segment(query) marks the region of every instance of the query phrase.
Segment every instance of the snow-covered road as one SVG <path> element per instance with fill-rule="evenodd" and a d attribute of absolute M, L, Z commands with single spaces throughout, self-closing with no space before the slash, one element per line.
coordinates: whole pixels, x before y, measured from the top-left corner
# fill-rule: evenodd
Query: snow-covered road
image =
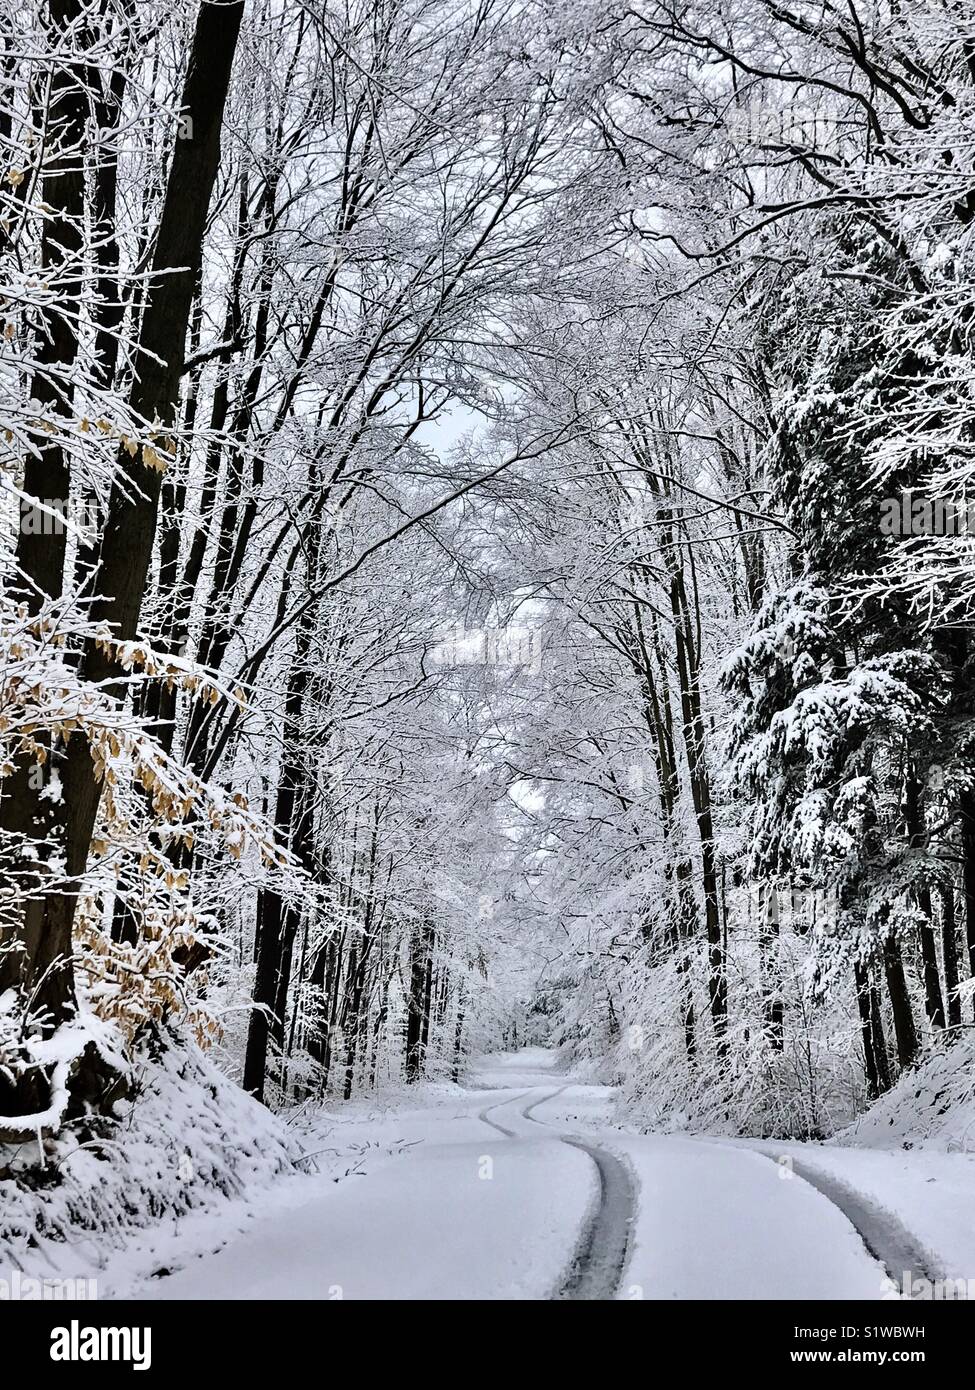
<path fill-rule="evenodd" d="M 329 1137 L 349 1144 L 351 1175 L 321 1174 L 288 1181 L 247 1227 L 182 1242 L 172 1234 L 154 1251 L 155 1276 L 124 1292 L 164 1299 L 682 1299 L 687 1298 L 878 1299 L 885 1288 L 886 1270 L 869 1253 L 853 1225 L 824 1193 L 763 1154 L 739 1147 L 668 1136 L 629 1136 L 600 1122 L 608 1092 L 557 1073 L 552 1055 L 537 1049 L 486 1059 L 467 1089 L 430 1090 L 424 1108 L 342 1118 Z"/>

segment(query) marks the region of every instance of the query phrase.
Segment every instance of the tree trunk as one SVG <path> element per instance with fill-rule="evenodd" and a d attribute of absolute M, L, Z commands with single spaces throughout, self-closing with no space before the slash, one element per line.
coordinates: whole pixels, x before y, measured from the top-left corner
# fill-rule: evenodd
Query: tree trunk
<path fill-rule="evenodd" d="M 890 936 L 884 944 L 884 967 L 893 1014 L 894 1029 L 899 1063 L 902 1070 L 910 1067 L 916 1058 L 918 1050 L 918 1041 L 899 941 Z"/>
<path fill-rule="evenodd" d="M 954 887 L 947 885 L 942 888 L 942 951 L 945 981 L 945 995 L 948 1026 L 953 1029 L 959 1029 L 961 1025 L 961 1006 L 958 992 L 959 978 Z"/>
<path fill-rule="evenodd" d="M 25 901 L 21 919 L 0 928 L 0 993 L 15 987 L 32 1000 L 32 1008 L 47 1033 L 76 1012 L 69 916 L 57 911 L 59 900 L 71 888 L 51 875 L 44 866 L 57 854 L 65 834 L 65 805 L 39 795 L 51 770 L 62 762 L 61 749 L 47 745 L 48 769 L 33 754 L 19 753 L 0 790 L 0 829 L 12 837 L 9 871 Z M 57 140 L 58 152 L 50 159 L 43 181 L 43 199 L 50 210 L 41 237 L 41 273 L 58 280 L 63 306 L 42 312 L 34 351 L 39 368 L 28 388 L 28 396 L 39 403 L 42 421 L 64 414 L 68 378 L 78 353 L 76 319 L 83 285 L 80 259 L 83 247 L 85 124 L 92 96 L 84 63 L 56 65 L 49 84 L 48 139 Z M 65 514 L 71 491 L 70 463 L 56 433 L 40 437 L 37 448 L 25 451 L 23 492 L 42 505 L 22 507 L 16 543 L 14 593 L 34 615 L 48 598 L 59 598 L 63 589 L 67 532 L 43 507 Z M 48 22 L 53 47 L 62 45 L 66 32 L 78 23 L 87 7 L 78 0 L 48 0 Z M 43 1083 L 32 1097 L 8 1095 L 12 1085 L 0 1076 L 0 1109 L 10 1103 L 9 1114 L 33 1105 L 43 1094 Z"/>
<path fill-rule="evenodd" d="M 962 875 L 962 888 L 965 906 L 965 935 L 969 972 L 969 976 L 975 976 L 975 790 L 965 792 L 960 801 L 961 847 L 963 864 Z"/>
<path fill-rule="evenodd" d="M 938 963 L 931 889 L 925 884 L 916 889 L 916 901 L 924 919 L 919 930 L 926 1012 L 932 1028 L 937 1031 L 944 1030 L 945 1014 Z M 921 851 L 927 845 L 921 789 L 915 768 L 909 764 L 905 781 L 905 825 L 911 849 Z"/>
<path fill-rule="evenodd" d="M 405 1075 L 407 1082 L 412 1083 L 417 1081 L 422 1073 L 424 1062 L 423 1038 L 428 962 L 432 951 L 433 929 L 428 922 L 414 929 L 411 948 L 410 979 L 407 1006 L 405 1053 Z"/>
<path fill-rule="evenodd" d="M 286 1004 L 290 966 L 290 945 L 297 927 L 298 911 L 284 902 L 275 887 L 263 887 L 259 890 L 256 929 L 257 963 L 244 1066 L 243 1087 L 260 1100 L 264 1100 L 269 1040 L 283 1039 L 284 1020 L 276 1012 Z M 275 824 L 277 839 L 288 844 L 308 868 L 311 850 L 312 795 L 308 782 L 307 760 L 301 750 L 301 715 L 309 677 L 308 666 L 309 622 L 303 621 L 298 630 L 285 699 L 282 761 L 275 804 Z"/>
<path fill-rule="evenodd" d="M 677 664 L 681 695 L 683 737 L 694 810 L 698 828 L 702 869 L 701 880 L 705 911 L 705 932 L 708 945 L 709 967 L 709 998 L 713 1027 L 719 1052 L 725 1049 L 724 1037 L 727 1021 L 727 981 L 724 956 L 724 946 L 719 913 L 717 864 L 715 856 L 710 781 L 705 754 L 704 723 L 701 704 L 699 655 L 682 573 L 676 566 L 672 571 L 670 591 L 677 641 Z"/>
<path fill-rule="evenodd" d="M 855 963 L 855 988 L 860 1019 L 866 1076 L 870 1098 L 874 1099 L 890 1089 L 891 1081 L 877 993 L 872 981 L 870 967 Z"/>
<path fill-rule="evenodd" d="M 778 959 L 777 955 L 780 925 L 778 888 L 773 884 L 766 884 L 763 888 L 762 922 L 760 934 L 760 952 L 764 1009 L 764 1021 L 766 1033 L 773 1051 L 782 1051 L 784 1044 L 784 1012 Z"/>
<path fill-rule="evenodd" d="M 130 404 L 136 414 L 165 428 L 172 422 L 178 397 L 190 308 L 201 261 L 206 218 L 219 160 L 220 132 L 244 2 L 200 5 L 181 106 L 193 124 L 191 138 L 176 140 L 153 260 L 153 278 L 143 319 Z M 87 739 L 76 733 L 69 742 L 63 771 L 64 847 L 67 881 L 32 903 L 23 934 L 30 941 L 29 960 L 21 965 L 22 982 L 46 1010 L 52 1026 L 74 1011 L 71 936 L 79 878 L 85 870 L 101 792 Z M 135 637 L 154 542 L 161 473 L 144 461 L 141 448 L 133 459 L 123 447 L 118 456 L 119 479 L 113 485 L 100 552 L 97 590 L 106 597 L 94 612 L 124 641 Z M 63 572 L 64 546 L 31 547 L 29 562 L 46 591 L 58 592 Z M 11 815 L 18 824 L 31 825 L 44 815 L 45 804 L 28 778 L 25 785 L 10 790 Z M 56 446 L 43 463 L 43 475 L 32 480 L 43 496 L 66 496 L 68 481 L 61 452 Z M 115 658 L 91 641 L 85 649 L 84 676 L 91 682 L 107 681 L 123 674 Z M 80 169 L 63 171 L 62 205 L 73 209 L 82 192 Z M 63 27 L 81 8 L 75 0 L 51 0 L 52 22 Z M 59 339 L 58 354 L 75 352 L 71 342 Z"/>
<path fill-rule="evenodd" d="M 461 1073 L 463 1028 L 465 1018 L 463 985 L 458 990 L 457 1010 L 454 1037 L 452 1079 L 455 1084 L 459 1083 Z"/>
<path fill-rule="evenodd" d="M 880 1092 L 884 1093 L 891 1089 L 892 1079 L 886 1037 L 882 1016 L 879 990 L 875 980 L 875 970 L 872 965 L 868 970 L 872 1039 Z"/>

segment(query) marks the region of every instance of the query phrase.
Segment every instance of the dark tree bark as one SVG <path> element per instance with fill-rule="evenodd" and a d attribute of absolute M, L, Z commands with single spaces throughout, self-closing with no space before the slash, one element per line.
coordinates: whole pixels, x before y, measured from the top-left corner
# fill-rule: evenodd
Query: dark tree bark
<path fill-rule="evenodd" d="M 877 1072 L 879 1088 L 882 1094 L 891 1088 L 893 1081 L 881 1006 L 880 992 L 876 982 L 876 967 L 872 964 L 868 970 L 870 1013 L 874 1056 Z"/>
<path fill-rule="evenodd" d="M 764 1017 L 766 1033 L 773 1051 L 782 1051 L 784 1044 L 784 1010 L 777 955 L 780 925 L 778 888 L 773 884 L 766 884 L 763 889 L 763 898 L 760 937 L 760 948 Z"/>
<path fill-rule="evenodd" d="M 411 947 L 410 975 L 407 1008 L 405 1048 L 405 1077 L 408 1082 L 416 1082 L 422 1074 L 425 1060 L 423 1038 L 429 962 L 432 955 L 435 937 L 434 929 L 430 923 L 424 923 L 414 930 Z"/>
<path fill-rule="evenodd" d="M 152 265 L 154 275 L 142 321 L 130 404 L 136 414 L 165 428 L 174 421 L 191 304 L 201 262 L 207 213 L 219 161 L 221 127 L 243 7 L 239 2 L 200 5 L 181 106 L 191 122 L 190 138 L 176 140 Z M 53 1027 L 74 1011 L 71 932 L 76 904 L 76 883 L 86 866 L 101 791 L 88 742 L 78 733 L 69 742 L 63 769 L 63 800 L 67 821 L 64 833 L 67 879 L 31 906 L 24 933 L 30 942 L 27 961 L 20 966 L 21 982 L 45 1009 Z M 134 458 L 121 448 L 100 549 L 98 591 L 105 596 L 94 612 L 124 641 L 135 637 L 155 537 L 161 473 L 146 463 L 140 449 Z M 28 573 L 45 592 L 59 592 L 63 571 L 63 546 L 25 548 Z M 42 473 L 31 480 L 39 496 L 65 496 L 68 480 L 59 448 L 42 460 Z M 8 800 L 14 820 L 29 827 L 43 814 L 44 803 L 28 779 L 23 787 L 12 788 Z M 91 682 L 111 681 L 122 673 L 113 655 L 91 642 L 85 649 L 84 676 Z M 80 168 L 69 167 L 57 173 L 62 180 L 61 207 L 72 210 L 83 193 Z M 63 27 L 79 12 L 76 0 L 51 0 L 52 22 Z M 65 79 L 64 102 L 87 104 L 78 92 L 77 73 Z M 57 325 L 59 362 L 76 349 Z M 71 248 L 70 222 L 65 220 L 65 235 Z"/>
<path fill-rule="evenodd" d="M 644 693 L 643 715 L 650 735 L 664 838 L 669 850 L 663 870 L 668 887 L 664 909 L 666 917 L 665 936 L 677 959 L 676 969 L 681 981 L 681 1013 L 687 1057 L 693 1063 L 697 1054 L 696 1023 L 691 977 L 691 945 L 698 930 L 697 909 L 693 889 L 693 867 L 682 842 L 679 820 L 680 783 L 674 737 L 674 718 L 666 662 L 654 609 L 643 611 L 639 602 L 633 605 L 632 626 L 618 633 L 622 647 L 627 651 Z M 630 572 L 632 585 L 637 592 L 643 576 L 637 566 Z"/>
<path fill-rule="evenodd" d="M 665 550 L 671 575 L 670 598 L 675 627 L 677 663 L 681 702 L 683 738 L 694 811 L 698 829 L 702 870 L 701 880 L 705 911 L 705 929 L 709 959 L 709 997 L 713 1028 L 719 1051 L 724 1051 L 728 1009 L 723 937 L 719 913 L 717 861 L 715 856 L 710 780 L 706 759 L 704 724 L 701 700 L 700 675 L 700 616 L 695 583 L 693 607 L 689 601 L 681 559 L 676 553 L 677 547 L 669 543 Z"/>
<path fill-rule="evenodd" d="M 67 803 L 40 796 L 52 767 L 64 774 L 64 749 L 45 740 L 46 768 L 32 754 L 19 754 L 0 794 L 0 828 L 9 836 L 10 872 L 24 898 L 20 917 L 0 930 L 0 993 L 14 988 L 29 1002 L 30 1013 L 47 1035 L 77 1012 L 71 934 L 72 886 L 47 867 L 63 853 L 69 810 Z M 97 78 L 82 62 L 56 67 L 51 78 L 46 139 L 58 147 L 43 178 L 43 198 L 49 210 L 41 237 L 41 274 L 58 280 L 66 307 L 42 312 L 36 347 L 37 369 L 28 390 L 46 420 L 72 411 L 68 378 L 78 353 L 76 315 L 83 290 L 81 255 L 84 240 L 86 123 L 97 99 Z M 49 513 L 36 507 L 30 518 L 22 517 L 17 539 L 14 589 L 32 614 L 63 591 L 67 533 Z M 69 460 L 55 431 L 26 455 L 23 491 L 57 513 L 67 512 L 72 484 Z M 27 1069 L 20 1076 L 0 1075 L 0 1113 L 15 1114 L 43 1109 L 47 1102 L 47 1079 L 38 1069 Z M 71 30 L 80 49 L 83 35 L 78 26 L 88 8 L 77 0 L 49 0 L 47 16 L 52 45 L 59 46 Z M 73 1086 L 98 1102 L 115 1081 L 101 1074 L 96 1054 L 91 1048 L 79 1063 Z"/>
<path fill-rule="evenodd" d="M 462 1052 L 463 1030 L 465 1018 L 463 985 L 458 990 L 457 1010 L 454 1037 L 452 1079 L 455 1084 L 459 1083 L 462 1065 Z"/>
<path fill-rule="evenodd" d="M 258 1099 L 264 1100 L 269 1039 L 283 1039 L 284 1018 L 279 1012 L 286 1002 L 290 970 L 290 947 L 298 922 L 298 914 L 272 886 L 259 889 L 256 928 L 256 973 L 244 1064 L 243 1087 Z M 313 803 L 307 761 L 301 746 L 303 704 L 309 681 L 308 660 L 310 617 L 300 624 L 285 697 L 282 761 L 275 804 L 274 820 L 277 839 L 291 848 L 307 868 L 311 866 Z"/>
<path fill-rule="evenodd" d="M 955 902 L 954 887 L 946 884 L 942 889 L 941 897 L 942 905 L 942 953 L 944 965 L 945 987 L 945 996 L 948 1026 L 954 1030 L 961 1027 L 961 1005 L 958 993 L 959 977 Z"/>
<path fill-rule="evenodd" d="M 432 1015 L 434 968 L 434 954 L 431 942 L 431 948 L 427 954 L 423 993 L 421 1034 L 420 1041 L 421 1057 L 424 1063 L 428 1055 Z"/>
<path fill-rule="evenodd" d="M 855 988 L 860 1019 L 865 1068 L 869 1095 L 872 1100 L 890 1089 L 891 1081 L 877 993 L 872 981 L 869 967 L 856 962 L 854 967 L 855 979 Z"/>
<path fill-rule="evenodd" d="M 919 1045 L 905 973 L 900 945 L 896 938 L 890 937 L 884 944 L 884 967 L 892 1009 L 895 1037 L 899 1064 L 902 1069 L 910 1067 L 916 1058 Z"/>
<path fill-rule="evenodd" d="M 925 884 L 916 889 L 916 901 L 924 919 L 919 929 L 919 933 L 926 1012 L 932 1028 L 940 1032 L 945 1026 L 945 1014 L 938 960 L 931 889 Z M 911 849 L 920 850 L 925 847 L 926 837 L 921 789 L 916 769 L 909 765 L 905 782 L 905 824 Z"/>
<path fill-rule="evenodd" d="M 965 936 L 969 974 L 975 977 L 975 791 L 968 791 L 961 797 L 960 810 L 962 866 L 962 889 L 965 907 Z"/>

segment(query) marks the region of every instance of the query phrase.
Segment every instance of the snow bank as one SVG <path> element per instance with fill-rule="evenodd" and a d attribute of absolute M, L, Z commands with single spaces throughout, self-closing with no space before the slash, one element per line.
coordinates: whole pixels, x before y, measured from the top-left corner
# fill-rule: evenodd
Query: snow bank
<path fill-rule="evenodd" d="M 914 1148 L 953 1153 L 975 1153 L 975 1038 L 967 1038 L 948 1050 L 927 1059 L 921 1066 L 902 1075 L 891 1091 L 874 1102 L 859 1119 L 835 1135 L 831 1142 L 843 1146 L 878 1148 Z"/>
<path fill-rule="evenodd" d="M 134 1101 L 116 1107 L 117 1115 L 96 1140 L 69 1133 L 43 1145 L 0 1146 L 0 1273 L 29 1269 L 31 1274 L 83 1278 L 95 1276 L 110 1256 L 132 1242 L 138 1231 L 166 1219 L 219 1207 L 229 1198 L 265 1187 L 281 1174 L 293 1171 L 293 1149 L 285 1126 L 223 1074 L 210 1057 L 182 1038 L 173 1040 L 152 1059 L 144 1059 L 137 1074 L 138 1093 Z"/>

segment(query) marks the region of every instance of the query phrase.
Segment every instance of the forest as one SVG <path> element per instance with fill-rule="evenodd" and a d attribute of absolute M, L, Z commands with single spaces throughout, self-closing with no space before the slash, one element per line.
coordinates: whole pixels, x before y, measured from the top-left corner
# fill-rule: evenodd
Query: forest
<path fill-rule="evenodd" d="M 120 0 L 17 0 L 0 19 L 0 1254 L 31 1232 L 138 1226 L 286 1168 L 294 1116 L 459 1090 L 480 1055 L 549 1049 L 587 1085 L 608 1087 L 634 1130 L 804 1143 L 829 1139 L 943 1077 L 975 1136 L 975 163 L 975 8 L 965 0 Z M 162 1148 L 150 1128 L 167 1106 L 176 1118 Z"/>

